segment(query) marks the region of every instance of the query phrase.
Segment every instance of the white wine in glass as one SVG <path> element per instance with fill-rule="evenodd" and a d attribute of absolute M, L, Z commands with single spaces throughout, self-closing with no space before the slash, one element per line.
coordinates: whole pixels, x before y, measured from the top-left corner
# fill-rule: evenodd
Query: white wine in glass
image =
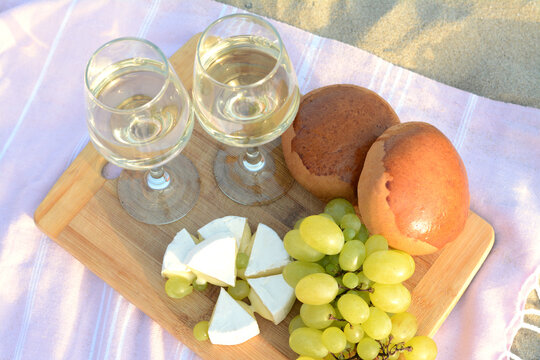
<path fill-rule="evenodd" d="M 185 215 L 193 206 L 198 196 L 200 183 L 197 171 L 191 161 L 179 154 L 186 145 L 191 135 L 193 127 L 193 113 L 189 96 L 166 58 L 157 46 L 145 40 L 134 38 L 120 38 L 105 44 L 94 53 L 87 66 L 85 77 L 87 107 L 88 111 L 87 122 L 91 140 L 98 151 L 110 162 L 125 169 L 118 180 L 118 194 L 121 204 L 131 216 L 140 221 L 153 224 L 161 224 L 173 222 Z"/>
<path fill-rule="evenodd" d="M 212 137 L 229 147 L 219 151 L 214 163 L 214 172 L 218 185 L 225 194 L 233 200 L 246 205 L 255 205 L 268 203 L 282 196 L 294 182 L 287 170 L 279 150 L 280 141 L 274 141 L 290 126 L 297 112 L 300 98 L 295 72 L 277 31 L 266 21 L 253 15 L 241 14 L 220 18 L 208 27 L 199 40 L 195 62 L 193 94 L 195 112 L 202 126 Z"/>

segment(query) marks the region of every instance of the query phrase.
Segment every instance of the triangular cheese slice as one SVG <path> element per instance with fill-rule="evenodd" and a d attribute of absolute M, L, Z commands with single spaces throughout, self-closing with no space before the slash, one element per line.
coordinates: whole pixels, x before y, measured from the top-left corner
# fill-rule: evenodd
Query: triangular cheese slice
<path fill-rule="evenodd" d="M 284 247 L 283 242 L 276 232 L 272 229 L 264 224 L 260 223 L 254 236 L 253 243 L 248 265 L 245 271 L 245 277 L 258 277 L 278 274 L 282 272 L 283 267 L 288 264 L 291 260 L 287 252 Z"/>
<path fill-rule="evenodd" d="M 197 276 L 198 280 L 205 280 L 213 284 L 220 286 L 234 286 L 236 278 L 236 268 L 237 242 L 233 235 L 229 232 L 223 232 L 214 234 L 198 244 L 190 251 L 186 257 L 185 262 L 188 268 L 192 270 Z"/>
<path fill-rule="evenodd" d="M 195 247 L 195 243 L 192 237 L 186 229 L 181 229 L 175 236 L 172 242 L 168 245 L 163 258 L 161 274 L 162 276 L 167 278 L 175 276 L 182 276 L 192 280 L 195 276 L 187 266 L 186 267 L 185 261 L 187 254 Z"/>
<path fill-rule="evenodd" d="M 294 289 L 288 285 L 281 274 L 257 278 L 248 278 L 247 280 L 251 288 L 250 293 L 248 297 L 255 311 L 265 318 L 273 322 L 277 325 L 284 319 L 290 311 L 296 299 Z"/>
<path fill-rule="evenodd" d="M 225 289 L 221 288 L 220 293 L 210 320 L 209 325 L 208 333 L 210 341 L 214 344 L 225 345 L 236 345 L 242 343 L 259 334 L 259 328 L 255 318 L 251 315 L 235 300 L 229 295 Z"/>
<path fill-rule="evenodd" d="M 237 241 L 238 252 L 243 252 L 249 255 L 249 251 L 251 247 L 251 231 L 247 219 L 248 218 L 236 216 L 228 216 L 216 219 L 215 219 L 198 230 L 198 234 L 201 239 L 204 240 L 212 236 L 213 234 L 223 232 L 231 232 Z"/>

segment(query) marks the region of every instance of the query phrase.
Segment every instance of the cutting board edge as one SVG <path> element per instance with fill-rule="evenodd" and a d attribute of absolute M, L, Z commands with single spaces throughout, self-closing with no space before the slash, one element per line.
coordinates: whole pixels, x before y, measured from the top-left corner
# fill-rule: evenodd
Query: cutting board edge
<path fill-rule="evenodd" d="M 50 237 L 58 237 L 63 230 L 88 202 L 96 194 L 106 181 L 101 172 L 107 161 L 94 147 L 90 140 L 75 159 L 61 175 L 56 181 L 43 200 L 39 204 L 34 212 L 33 217 L 34 221 L 38 227 Z"/>
<path fill-rule="evenodd" d="M 463 295 L 478 272 L 484 263 L 492 249 L 494 245 L 495 241 L 495 235 L 493 226 L 490 223 L 477 213 L 472 210 L 469 210 L 481 219 L 489 228 L 489 239 L 487 242 L 485 249 L 475 267 L 461 287 L 457 295 L 453 299 L 451 303 L 440 317 L 438 321 L 434 325 L 431 331 L 427 334 L 430 338 L 434 336 L 453 310 Z"/>

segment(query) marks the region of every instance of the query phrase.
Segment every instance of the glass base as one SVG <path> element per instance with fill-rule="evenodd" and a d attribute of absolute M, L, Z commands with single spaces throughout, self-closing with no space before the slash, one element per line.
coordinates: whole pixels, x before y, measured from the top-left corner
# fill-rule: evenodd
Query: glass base
<path fill-rule="evenodd" d="M 232 200 L 243 205 L 262 205 L 270 203 L 285 195 L 295 181 L 289 172 L 283 157 L 280 138 L 258 147 L 264 159 L 264 166 L 261 168 L 256 164 L 249 169 L 244 165 L 246 149 L 244 148 L 229 147 L 219 150 L 214 161 L 214 175 L 217 183 L 222 192 Z"/>
<path fill-rule="evenodd" d="M 152 190 L 147 183 L 147 177 L 148 171 L 135 171 L 123 170 L 118 180 L 118 196 L 121 204 L 128 214 L 140 222 L 158 225 L 171 223 L 185 216 L 194 206 L 198 197 L 200 189 L 200 179 L 196 167 L 188 158 L 180 154 L 162 167 L 170 177 L 170 184 L 162 190 Z"/>

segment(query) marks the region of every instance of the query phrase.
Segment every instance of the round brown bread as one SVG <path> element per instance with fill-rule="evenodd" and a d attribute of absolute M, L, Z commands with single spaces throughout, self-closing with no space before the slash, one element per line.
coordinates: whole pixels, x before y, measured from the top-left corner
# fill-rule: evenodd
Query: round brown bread
<path fill-rule="evenodd" d="M 358 184 L 358 206 L 362 219 L 370 233 L 381 234 L 386 237 L 390 246 L 403 250 L 413 255 L 427 254 L 437 251 L 456 238 L 464 228 L 469 212 L 469 194 L 467 174 L 461 158 L 451 143 L 440 131 L 430 124 L 419 122 L 410 122 L 393 126 L 384 132 L 374 143 L 368 153 Z"/>
<path fill-rule="evenodd" d="M 357 184 L 367 152 L 372 144 L 388 127 L 399 123 L 399 119 L 389 104 L 376 93 L 359 86 L 341 84 L 323 87 L 312 91 L 303 97 L 294 122 L 282 136 L 283 151 L 286 163 L 293 177 L 305 188 L 323 201 L 328 201 L 334 198 L 343 197 L 355 204 Z"/>

